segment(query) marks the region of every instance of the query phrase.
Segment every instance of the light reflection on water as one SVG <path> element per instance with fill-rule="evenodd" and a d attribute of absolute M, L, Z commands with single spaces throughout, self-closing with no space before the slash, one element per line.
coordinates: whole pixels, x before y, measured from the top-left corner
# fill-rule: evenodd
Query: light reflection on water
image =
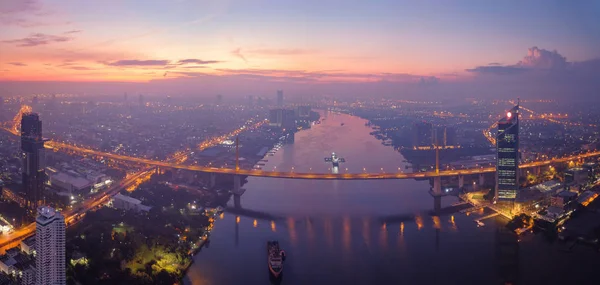
<path fill-rule="evenodd" d="M 431 284 L 431 262 L 443 251 L 447 261 L 460 257 L 463 250 L 471 250 L 489 258 L 493 257 L 493 247 L 481 248 L 449 246 L 458 243 L 462 231 L 492 232 L 493 225 L 479 230 L 472 219 L 463 215 L 455 217 L 431 217 L 425 213 L 433 207 L 433 201 L 428 192 L 430 184 L 426 181 L 404 180 L 365 181 L 333 181 L 251 178 L 244 186 L 247 190 L 242 198 L 242 207 L 283 218 L 272 220 L 256 220 L 260 217 L 236 217 L 228 213 L 216 223 L 212 233 L 210 247 L 202 250 L 197 256 L 184 282 L 188 284 L 266 284 L 270 282 L 266 264 L 265 244 L 267 240 L 279 240 L 287 255 L 282 284 L 415 284 L 410 280 L 423 284 Z M 331 172 L 332 165 L 323 159 L 334 152 L 347 160 L 339 166 L 345 172 L 382 171 L 387 172 L 404 170 L 406 165 L 402 156 L 390 147 L 384 146 L 368 133 L 373 130 L 365 126 L 364 120 L 346 115 L 330 115 L 323 122 L 310 130 L 297 133 L 294 145 L 285 145 L 273 156 L 268 156 L 264 169 L 269 169 L 320 172 Z M 457 262 L 435 269 L 442 274 L 464 269 L 458 264 L 476 264 L 471 261 Z M 461 241 L 472 240 L 481 247 L 483 239 L 491 240 L 488 232 L 487 237 L 469 235 Z M 443 205 L 454 203 L 455 199 L 448 197 L 443 200 Z M 462 224 L 459 232 L 456 224 Z"/>

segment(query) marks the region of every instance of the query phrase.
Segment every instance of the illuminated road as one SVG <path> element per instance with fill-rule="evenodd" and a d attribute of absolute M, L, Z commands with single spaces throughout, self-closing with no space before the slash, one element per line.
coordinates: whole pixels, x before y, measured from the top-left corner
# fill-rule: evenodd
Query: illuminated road
<path fill-rule="evenodd" d="M 192 165 L 184 165 L 176 163 L 158 161 L 102 152 L 61 143 L 51 141 L 47 143 L 47 148 L 51 148 L 57 151 L 61 150 L 70 151 L 84 155 L 99 156 L 99 157 L 167 168 L 188 170 L 209 173 L 243 175 L 261 177 L 303 179 L 347 180 L 400 179 L 429 178 L 431 177 L 442 176 L 470 175 L 494 172 L 496 167 L 486 167 L 455 170 L 441 170 L 438 175 L 435 171 L 408 173 L 396 172 L 384 173 L 347 173 L 343 174 L 321 173 L 312 173 L 267 171 L 256 169 L 249 170 L 243 169 L 237 170 L 230 168 L 220 168 Z M 595 151 L 586 153 L 558 158 L 542 161 L 532 162 L 520 165 L 520 168 L 528 168 L 549 165 L 553 163 L 566 162 L 592 157 L 600 155 L 600 151 Z"/>
<path fill-rule="evenodd" d="M 89 199 L 80 205 L 76 205 L 76 209 L 67 210 L 60 213 L 64 215 L 67 226 L 72 225 L 81 219 L 85 213 L 104 204 L 114 195 L 123 189 L 136 182 L 137 179 L 147 173 L 149 171 L 143 171 L 130 176 L 119 183 L 110 187 L 104 192 L 96 194 L 97 196 Z M 22 240 L 34 234 L 35 232 L 35 222 L 30 224 L 8 234 L 0 235 L 0 253 L 6 249 L 17 245 Z"/>
<path fill-rule="evenodd" d="M 167 168 L 188 170 L 209 173 L 243 175 L 259 177 L 302 179 L 347 180 L 403 179 L 428 178 L 440 176 L 444 177 L 448 176 L 471 175 L 490 173 L 495 171 L 495 167 L 483 167 L 455 170 L 442 170 L 438 173 L 434 171 L 407 173 L 398 172 L 360 173 L 341 173 L 337 174 L 327 173 L 304 173 L 291 171 L 287 172 L 283 171 L 266 171 L 258 169 L 253 169 L 249 170 L 245 169 L 219 168 L 194 165 L 184 165 L 180 163 L 187 159 L 187 152 L 180 152 L 174 155 L 171 161 L 161 161 L 103 152 L 75 145 L 54 141 L 49 141 L 45 143 L 45 147 L 57 151 L 66 151 L 82 155 L 87 155 L 140 164 Z M 520 165 L 520 168 L 528 168 L 549 165 L 553 163 L 566 162 L 600 155 L 600 151 L 595 151 L 582 154 L 551 159 L 544 161 L 532 162 Z M 243 131 L 261 126 L 266 121 L 261 121 L 249 126 L 243 126 L 227 134 L 212 138 L 197 146 L 201 150 L 216 145 L 233 136 L 236 136 Z M 13 120 L 13 126 L 4 127 L 3 129 L 15 135 L 19 135 L 17 124 L 23 114 L 31 109 L 24 105 Z"/>

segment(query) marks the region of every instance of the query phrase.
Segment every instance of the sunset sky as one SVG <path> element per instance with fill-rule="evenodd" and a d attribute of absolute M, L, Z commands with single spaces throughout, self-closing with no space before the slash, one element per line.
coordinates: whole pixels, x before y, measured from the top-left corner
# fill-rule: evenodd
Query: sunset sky
<path fill-rule="evenodd" d="M 596 59 L 600 58 L 600 1 L 350 1 L 220 0 L 92 1 L 70 0 L 1 0 L 0 8 L 0 82 L 14 81 L 121 82 L 191 82 L 191 78 L 200 81 L 233 82 L 237 79 L 297 85 L 301 83 L 349 84 L 381 82 L 425 83 L 485 81 L 492 75 L 531 74 L 522 70 L 563 70 L 573 77 L 580 65 L 594 71 L 598 66 Z"/>

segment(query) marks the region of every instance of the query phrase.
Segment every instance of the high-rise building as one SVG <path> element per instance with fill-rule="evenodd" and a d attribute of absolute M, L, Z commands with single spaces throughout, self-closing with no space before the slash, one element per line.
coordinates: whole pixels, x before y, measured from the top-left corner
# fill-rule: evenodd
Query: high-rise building
<path fill-rule="evenodd" d="M 283 109 L 277 108 L 279 109 L 274 109 L 270 110 L 269 117 L 269 126 L 280 127 L 284 129 L 291 130 L 296 127 L 296 114 L 294 110 L 290 109 Z"/>
<path fill-rule="evenodd" d="M 286 129 L 286 130 L 290 131 L 296 128 L 296 113 L 294 110 L 290 109 L 284 109 L 283 112 L 282 128 Z"/>
<path fill-rule="evenodd" d="M 138 97 L 139 105 L 142 106 L 144 105 L 144 98 L 142 94 L 139 94 L 139 99 Z"/>
<path fill-rule="evenodd" d="M 433 137 L 433 127 L 431 123 L 425 122 L 417 122 L 412 127 L 412 143 L 414 147 L 425 146 L 430 146 L 434 144 Z"/>
<path fill-rule="evenodd" d="M 43 200 L 44 188 L 44 183 L 46 178 L 44 161 L 45 157 L 44 148 L 44 140 L 42 137 L 42 124 L 37 113 L 29 113 L 23 115 L 21 122 L 21 147 L 23 154 L 23 166 L 22 181 L 23 189 L 26 195 L 27 205 L 30 211 L 34 212 L 39 205 L 40 200 Z"/>
<path fill-rule="evenodd" d="M 296 111 L 298 119 L 299 118 L 305 119 L 310 117 L 311 109 L 311 107 L 307 105 L 301 105 L 299 106 L 298 106 Z"/>
<path fill-rule="evenodd" d="M 509 110 L 506 114 L 498 123 L 497 144 L 496 185 L 496 198 L 500 201 L 512 201 L 516 198 L 519 187 L 519 104 Z"/>
<path fill-rule="evenodd" d="M 223 95 L 219 94 L 216 97 L 216 103 L 217 105 L 221 105 L 223 101 Z"/>
<path fill-rule="evenodd" d="M 282 109 L 273 109 L 269 111 L 269 125 L 271 126 L 278 127 L 282 127 L 284 119 L 283 117 L 284 115 L 284 110 Z"/>
<path fill-rule="evenodd" d="M 38 214 L 36 220 L 36 233 L 35 237 L 36 241 L 36 285 L 59 285 L 66 284 L 66 266 L 65 243 L 65 221 L 63 216 L 50 207 L 45 206 L 38 208 Z"/>
<path fill-rule="evenodd" d="M 284 105 L 284 101 L 283 90 L 277 90 L 277 105 L 278 107 L 282 107 Z"/>

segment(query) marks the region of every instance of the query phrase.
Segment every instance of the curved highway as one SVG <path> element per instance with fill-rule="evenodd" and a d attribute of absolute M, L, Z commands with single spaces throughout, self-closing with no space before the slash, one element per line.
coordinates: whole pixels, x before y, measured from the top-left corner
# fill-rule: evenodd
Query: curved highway
<path fill-rule="evenodd" d="M 62 150 L 71 151 L 80 154 L 98 156 L 111 159 L 175 169 L 182 169 L 207 173 L 228 174 L 243 175 L 261 177 L 299 179 L 349 180 L 401 179 L 429 178 L 440 176 L 448 176 L 471 175 L 494 172 L 496 167 L 484 167 L 455 170 L 442 170 L 437 173 L 435 171 L 406 173 L 398 172 L 382 173 L 347 173 L 343 174 L 321 173 L 312 173 L 267 171 L 255 169 L 250 170 L 244 169 L 220 168 L 192 165 L 184 165 L 176 163 L 151 160 L 152 159 L 139 158 L 103 152 L 62 143 L 51 141 L 46 143 L 46 147 L 57 151 Z M 519 168 L 529 168 L 549 165 L 553 163 L 566 162 L 600 155 L 600 151 L 594 151 L 571 156 L 567 156 L 543 161 L 539 161 L 521 164 Z"/>

